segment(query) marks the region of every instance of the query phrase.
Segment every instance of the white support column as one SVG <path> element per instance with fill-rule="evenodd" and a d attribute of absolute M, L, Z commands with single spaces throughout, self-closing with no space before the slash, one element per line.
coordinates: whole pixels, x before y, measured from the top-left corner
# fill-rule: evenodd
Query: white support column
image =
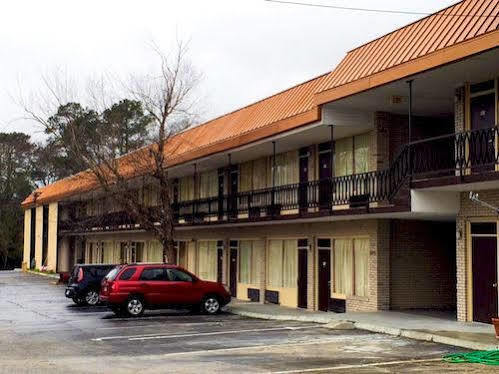
<path fill-rule="evenodd" d="M 37 206 L 35 212 L 35 267 L 40 270 L 42 266 L 42 257 L 43 235 L 43 206 Z"/>
<path fill-rule="evenodd" d="M 23 270 L 29 269 L 31 261 L 30 257 L 31 251 L 31 209 L 26 209 L 24 212 L 24 241 L 23 258 L 23 262 L 22 266 Z"/>
<path fill-rule="evenodd" d="M 47 269 L 53 271 L 57 271 L 57 254 L 58 246 L 57 242 L 58 224 L 58 203 L 57 202 L 49 204 L 48 223 L 48 238 L 47 261 Z"/>
<path fill-rule="evenodd" d="M 267 253 L 268 241 L 266 236 L 263 241 L 264 241 L 264 244 L 261 253 L 259 254 L 260 262 L 260 303 L 263 304 L 265 303 L 266 280 L 267 270 Z"/>

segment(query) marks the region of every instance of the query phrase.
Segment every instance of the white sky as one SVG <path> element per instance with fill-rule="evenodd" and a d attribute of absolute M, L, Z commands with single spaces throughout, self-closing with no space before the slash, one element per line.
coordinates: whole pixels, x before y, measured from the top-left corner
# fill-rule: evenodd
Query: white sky
<path fill-rule="evenodd" d="M 19 86 L 25 94 L 41 88 L 40 75 L 62 68 L 73 76 L 83 78 L 109 72 L 123 75 L 148 69 L 155 61 L 148 44 L 152 39 L 165 50 L 177 37 L 190 40 L 189 56 L 192 62 L 204 75 L 202 86 L 206 120 L 236 109 L 330 70 L 340 61 L 347 51 L 417 19 L 422 16 L 367 13 L 277 4 L 258 0 L 41 0 L 2 0 L 0 28 L 0 131 L 21 131 L 29 133 L 37 140 L 43 139 L 39 126 L 23 120 L 13 120 L 22 116 L 22 111 L 11 98 L 18 96 Z M 426 12 L 433 12 L 456 2 L 456 0 L 414 0 L 404 2 L 392 0 L 303 0 L 301 1 L 353 7 L 369 7 Z"/>

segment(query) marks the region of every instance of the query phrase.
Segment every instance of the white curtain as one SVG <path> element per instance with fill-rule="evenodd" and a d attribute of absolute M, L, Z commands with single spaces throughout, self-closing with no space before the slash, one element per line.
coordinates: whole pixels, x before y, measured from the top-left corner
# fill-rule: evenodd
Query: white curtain
<path fill-rule="evenodd" d="M 354 251 L 355 273 L 355 294 L 359 296 L 368 296 L 368 286 L 369 272 L 368 268 L 369 256 L 369 239 L 354 239 Z"/>
<path fill-rule="evenodd" d="M 282 265 L 283 255 L 282 251 L 283 245 L 283 240 L 269 240 L 268 260 L 268 264 L 267 285 L 277 287 L 282 287 Z"/>
<path fill-rule="evenodd" d="M 186 201 L 193 200 L 194 198 L 194 179 L 191 175 L 186 177 L 180 178 L 179 183 L 179 201 Z"/>
<path fill-rule="evenodd" d="M 262 269 L 261 267 L 262 261 L 259 260 L 264 256 L 264 246 L 265 244 L 263 240 L 256 240 L 252 242 L 252 250 L 251 263 L 252 261 L 251 270 L 251 284 L 259 284 L 261 277 L 260 277 Z"/>
<path fill-rule="evenodd" d="M 199 274 L 200 278 L 205 280 L 216 281 L 217 275 L 217 254 L 216 241 L 199 241 L 199 259 L 198 257 Z"/>
<path fill-rule="evenodd" d="M 249 284 L 252 282 L 251 276 L 251 272 L 252 242 L 250 241 L 239 241 L 239 282 Z"/>
<path fill-rule="evenodd" d="M 214 171 L 204 172 L 200 174 L 200 198 L 205 198 L 217 196 L 218 192 L 218 175 L 217 170 L 212 170 Z"/>
<path fill-rule="evenodd" d="M 104 258 L 104 263 L 109 264 L 113 264 L 114 262 L 114 254 L 113 247 L 111 242 L 103 242 L 102 245 L 103 243 Z"/>
<path fill-rule="evenodd" d="M 342 176 L 352 174 L 353 170 L 353 137 L 348 138 L 340 139 L 335 142 L 334 169 L 335 176 Z"/>
<path fill-rule="evenodd" d="M 283 287 L 293 288 L 297 287 L 297 242 L 296 238 L 291 240 L 284 240 L 284 245 L 283 268 Z"/>
<path fill-rule="evenodd" d="M 368 162 L 369 158 L 368 156 L 369 150 L 369 134 L 364 134 L 357 136 L 355 136 L 354 141 L 355 146 L 354 153 L 355 162 L 354 169 L 354 173 L 358 174 L 367 172 L 369 168 Z"/>
<path fill-rule="evenodd" d="M 298 171 L 299 167 L 298 162 L 298 151 L 292 151 L 276 155 L 275 166 L 275 182 L 276 186 L 284 185 L 289 184 L 298 183 Z"/>
<path fill-rule="evenodd" d="M 149 247 L 147 255 L 147 261 L 150 262 L 163 262 L 163 250 L 162 245 L 159 241 L 155 240 L 154 240 L 149 243 Z"/>
<path fill-rule="evenodd" d="M 267 175 L 269 175 L 268 170 L 268 158 L 259 158 L 261 159 L 254 160 L 253 163 L 252 175 L 253 183 L 253 189 L 257 190 L 258 189 L 262 189 L 268 187 L 267 182 Z"/>
<path fill-rule="evenodd" d="M 353 291 L 353 264 L 352 239 L 335 239 L 334 244 L 334 292 L 343 295 L 352 295 Z"/>
<path fill-rule="evenodd" d="M 251 161 L 240 164 L 239 169 L 239 189 L 241 192 L 248 191 L 252 190 L 253 188 L 252 184 L 253 180 L 252 176 L 253 170 L 253 163 L 254 162 Z"/>

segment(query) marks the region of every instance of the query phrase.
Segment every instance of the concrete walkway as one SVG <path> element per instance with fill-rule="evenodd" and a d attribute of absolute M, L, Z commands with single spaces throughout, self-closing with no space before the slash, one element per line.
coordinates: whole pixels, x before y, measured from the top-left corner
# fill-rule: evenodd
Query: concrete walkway
<path fill-rule="evenodd" d="M 245 302 L 235 300 L 228 305 L 227 310 L 231 313 L 254 318 L 282 320 L 290 320 L 307 322 L 326 323 L 338 321 L 348 321 L 353 322 L 356 328 L 376 332 L 420 340 L 429 341 L 475 350 L 488 350 L 499 349 L 499 340 L 495 338 L 494 329 L 492 325 L 480 323 L 473 323 L 457 322 L 454 316 L 448 313 L 432 312 L 400 312 L 394 311 L 341 313 L 325 312 L 316 312 L 300 309 L 289 308 L 271 304 L 264 304 Z"/>

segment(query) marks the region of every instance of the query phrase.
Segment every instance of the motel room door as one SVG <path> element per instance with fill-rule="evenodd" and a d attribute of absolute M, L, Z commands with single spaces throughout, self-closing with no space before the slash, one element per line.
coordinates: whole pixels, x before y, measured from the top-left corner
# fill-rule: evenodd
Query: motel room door
<path fill-rule="evenodd" d="M 308 281 L 308 239 L 299 239 L 298 242 L 298 278 L 297 282 L 298 290 L 298 307 L 303 308 L 307 308 Z"/>
<path fill-rule="evenodd" d="M 230 247 L 229 270 L 229 286 L 232 297 L 237 297 L 237 283 L 238 275 L 237 277 L 238 261 L 238 245 L 237 241 L 230 241 Z"/>
<path fill-rule="evenodd" d="M 491 323 L 491 318 L 498 316 L 498 275 L 497 271 L 498 267 L 497 262 L 498 258 L 497 254 L 498 250 L 497 244 L 496 223 L 471 223 L 472 245 L 472 279 L 473 321 L 487 323 Z"/>

